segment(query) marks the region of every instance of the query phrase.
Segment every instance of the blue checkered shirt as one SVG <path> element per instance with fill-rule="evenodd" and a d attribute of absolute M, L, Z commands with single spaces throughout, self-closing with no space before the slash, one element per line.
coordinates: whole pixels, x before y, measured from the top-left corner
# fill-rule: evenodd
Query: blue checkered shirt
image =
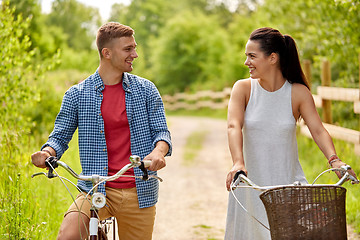
<path fill-rule="evenodd" d="M 42 147 L 50 146 L 56 151 L 56 155 L 60 159 L 64 152 L 68 149 L 68 145 L 75 131 L 78 127 L 79 151 L 83 175 L 97 174 L 103 176 L 108 176 L 108 163 L 107 150 L 104 129 L 104 121 L 101 115 L 101 105 L 103 97 L 104 84 L 97 70 L 93 75 L 90 76 L 82 82 L 73 86 L 65 93 L 60 110 L 56 118 L 54 128 L 47 141 Z M 168 143 L 170 149 L 166 156 L 171 154 L 172 148 L 170 134 L 167 127 L 163 103 L 160 95 L 154 84 L 148 80 L 129 73 L 124 73 L 123 78 L 123 86 L 125 93 L 126 111 L 130 129 L 131 154 L 140 156 L 142 160 L 146 156 L 155 148 L 155 144 L 159 141 L 164 141 Z M 156 204 L 158 197 L 158 182 L 155 178 L 145 181 L 136 178 L 136 185 L 139 203 L 140 208 L 150 207 Z M 87 192 L 92 188 L 92 183 L 79 180 L 78 183 L 79 188 Z M 135 176 L 141 176 L 143 172 L 138 168 L 134 168 Z M 99 186 L 98 190 L 105 194 L 105 183 Z M 149 174 L 157 174 L 150 171 Z"/>

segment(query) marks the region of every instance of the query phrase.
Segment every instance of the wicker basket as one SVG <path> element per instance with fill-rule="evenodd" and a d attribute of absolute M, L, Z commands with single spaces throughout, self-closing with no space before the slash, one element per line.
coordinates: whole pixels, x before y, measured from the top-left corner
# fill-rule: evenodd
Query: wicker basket
<path fill-rule="evenodd" d="M 345 205 L 346 189 L 338 186 L 291 186 L 289 187 L 281 187 L 268 190 L 262 193 L 260 197 L 265 206 L 269 222 L 272 239 L 276 240 L 285 239 L 289 240 L 298 239 L 314 239 L 318 240 L 323 239 L 329 240 L 334 239 L 338 240 L 347 239 L 346 222 Z"/>

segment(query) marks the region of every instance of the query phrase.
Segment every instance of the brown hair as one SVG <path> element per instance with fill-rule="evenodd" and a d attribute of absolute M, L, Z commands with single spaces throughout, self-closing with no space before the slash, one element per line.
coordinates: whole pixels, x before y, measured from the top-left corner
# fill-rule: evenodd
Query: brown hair
<path fill-rule="evenodd" d="M 100 56 L 101 57 L 103 57 L 101 52 L 104 47 L 114 39 L 122 37 L 130 37 L 134 34 L 134 30 L 130 27 L 116 22 L 108 22 L 100 27 L 97 33 L 96 42 Z"/>
<path fill-rule="evenodd" d="M 267 27 L 263 28 L 259 28 L 252 32 L 249 39 L 255 41 L 259 41 L 261 50 L 268 56 L 273 52 L 279 54 L 280 62 L 280 68 L 283 75 L 290 83 L 299 83 L 304 85 L 309 88 L 306 78 L 302 70 L 297 49 L 295 41 L 290 35 L 282 35 L 278 30 Z"/>

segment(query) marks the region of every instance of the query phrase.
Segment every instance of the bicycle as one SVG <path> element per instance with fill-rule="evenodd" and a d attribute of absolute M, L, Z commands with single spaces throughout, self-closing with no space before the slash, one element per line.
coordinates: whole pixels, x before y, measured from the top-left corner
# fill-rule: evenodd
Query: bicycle
<path fill-rule="evenodd" d="M 286 185 L 266 186 L 261 187 L 257 185 L 249 179 L 243 171 L 238 171 L 235 175 L 231 185 L 230 189 L 236 201 L 245 211 L 248 214 L 264 227 L 270 231 L 271 238 L 276 240 L 287 239 L 325 239 L 332 239 L 333 236 L 337 239 L 347 239 L 345 202 L 346 194 L 346 189 L 340 185 L 349 180 L 354 184 L 358 184 L 359 180 L 347 172 L 352 169 L 348 164 L 339 168 L 332 168 L 324 171 L 317 176 L 312 184 L 302 184 L 298 182 Z M 233 191 L 238 188 L 251 188 L 262 192 L 259 196 L 265 207 L 270 228 L 250 214 L 236 197 Z M 335 184 L 314 184 L 320 176 L 329 171 L 340 171 L 342 175 L 341 179 Z M 238 185 L 243 182 L 247 185 Z"/>
<path fill-rule="evenodd" d="M 65 163 L 52 156 L 46 159 L 45 163 L 48 168 L 48 173 L 42 172 L 36 173 L 31 176 L 32 178 L 40 175 L 44 175 L 50 179 L 56 177 L 60 178 L 60 179 L 67 189 L 75 203 L 75 200 L 63 180 L 65 180 L 69 182 L 77 188 L 80 193 L 84 192 L 73 183 L 69 180 L 65 178 L 60 176 L 54 169 L 60 166 L 70 173 L 70 175 L 79 180 L 90 181 L 93 183 L 93 188 L 86 194 L 85 198 L 88 202 L 88 196 L 92 191 L 91 201 L 89 229 L 87 230 L 87 234 L 90 240 L 97 240 L 108 239 L 107 235 L 109 231 L 109 225 L 113 224 L 113 239 L 115 239 L 115 218 L 113 217 L 107 219 L 99 222 L 98 214 L 98 210 L 104 207 L 106 203 L 106 197 L 101 193 L 97 191 L 98 185 L 104 182 L 108 181 L 112 181 L 122 176 L 125 176 L 124 173 L 131 168 L 135 167 L 139 167 L 143 172 L 143 176 L 132 176 L 135 177 L 140 178 L 145 181 L 154 178 L 162 182 L 161 178 L 157 176 L 148 174 L 147 169 L 152 162 L 147 160 L 141 161 L 139 156 L 133 155 L 129 157 L 130 162 L 126 165 L 115 174 L 111 176 L 87 175 L 79 175 L 74 171 Z M 80 211 L 82 206 L 77 206 L 79 213 L 79 219 L 80 217 Z M 82 240 L 84 236 L 80 236 Z"/>

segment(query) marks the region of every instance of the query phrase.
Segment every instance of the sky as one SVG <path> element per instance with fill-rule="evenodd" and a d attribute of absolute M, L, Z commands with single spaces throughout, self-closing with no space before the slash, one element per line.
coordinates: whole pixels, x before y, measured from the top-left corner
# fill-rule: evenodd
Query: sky
<path fill-rule="evenodd" d="M 105 22 L 110 17 L 111 7 L 114 3 L 122 3 L 127 5 L 130 4 L 131 0 L 76 0 L 86 5 L 98 8 L 102 18 Z M 47 13 L 51 12 L 51 5 L 53 1 L 54 0 L 41 0 L 42 12 Z"/>

